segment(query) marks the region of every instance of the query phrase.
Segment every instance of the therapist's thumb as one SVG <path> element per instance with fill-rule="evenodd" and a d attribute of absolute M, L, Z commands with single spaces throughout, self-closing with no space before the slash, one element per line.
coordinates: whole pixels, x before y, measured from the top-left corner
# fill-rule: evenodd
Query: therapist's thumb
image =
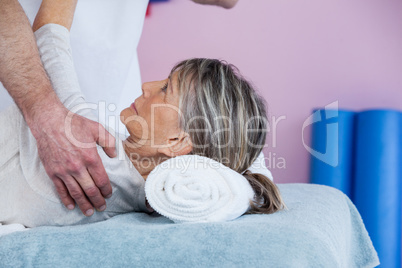
<path fill-rule="evenodd" d="M 100 123 L 98 126 L 99 132 L 98 130 L 97 136 L 96 143 L 102 147 L 104 151 L 109 157 L 113 158 L 117 156 L 116 149 L 116 141 L 113 135 L 111 135 Z"/>

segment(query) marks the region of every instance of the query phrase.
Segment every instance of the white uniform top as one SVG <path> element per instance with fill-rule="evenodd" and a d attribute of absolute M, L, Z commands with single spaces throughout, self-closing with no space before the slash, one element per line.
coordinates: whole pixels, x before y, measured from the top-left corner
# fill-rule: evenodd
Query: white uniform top
<path fill-rule="evenodd" d="M 73 52 L 73 58 L 81 89 L 86 98 L 87 102 L 100 104 L 99 121 L 116 129 L 122 130 L 117 124 L 121 110 L 129 106 L 135 99 L 141 95 L 141 82 L 137 54 L 137 48 L 142 31 L 148 0 L 80 0 L 78 2 L 71 31 L 71 44 Z M 19 0 L 30 21 L 33 22 L 42 0 Z M 0 111 L 12 104 L 12 99 L 0 83 Z M 118 116 L 114 121 L 108 120 L 110 115 Z"/>
<path fill-rule="evenodd" d="M 34 227 L 44 225 L 69 225 L 86 223 L 104 220 L 118 214 L 134 211 L 148 211 L 146 207 L 144 185 L 144 179 L 135 168 L 124 152 L 121 140 L 116 139 L 118 156 L 114 158 L 109 158 L 102 149 L 98 148 L 98 152 L 111 182 L 114 196 L 106 200 L 108 206 L 104 212 L 97 212 L 91 217 L 85 217 L 77 207 L 72 211 L 68 211 L 61 202 L 54 185 L 48 176 L 40 160 L 35 139 L 29 129 L 17 107 L 13 105 L 6 110 L 0 113 L 0 146 L 1 150 L 0 159 L 0 223 L 6 224 L 19 223 L 29 227 Z M 59 98 L 68 109 L 73 110 L 77 107 L 81 106 L 77 113 L 93 120 L 96 119 L 91 109 L 84 109 L 87 105 L 79 87 L 72 60 L 68 30 L 62 26 L 54 24 L 47 24 L 35 32 L 42 61 L 54 88 Z"/>

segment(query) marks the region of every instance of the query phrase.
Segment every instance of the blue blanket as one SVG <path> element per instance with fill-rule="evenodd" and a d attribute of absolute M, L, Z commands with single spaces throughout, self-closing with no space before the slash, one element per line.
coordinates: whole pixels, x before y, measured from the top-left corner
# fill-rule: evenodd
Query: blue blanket
<path fill-rule="evenodd" d="M 311 184 L 279 184 L 278 186 L 289 209 L 270 215 L 245 215 L 233 221 L 218 223 L 193 223 L 175 224 L 169 220 L 156 214 L 149 215 L 140 213 L 133 213 L 117 216 L 107 221 L 85 225 L 61 227 L 41 227 L 22 232 L 18 232 L 0 237 L 0 267 L 119 267 L 123 266 L 148 267 L 365 267 L 374 267 L 379 264 L 379 260 L 358 212 L 347 196 L 334 188 Z"/>

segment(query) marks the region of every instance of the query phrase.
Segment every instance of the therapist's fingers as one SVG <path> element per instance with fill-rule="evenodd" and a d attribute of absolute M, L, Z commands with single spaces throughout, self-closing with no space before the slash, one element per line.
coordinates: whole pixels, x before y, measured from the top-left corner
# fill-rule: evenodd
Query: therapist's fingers
<path fill-rule="evenodd" d="M 101 158 L 100 158 L 99 154 L 93 154 L 91 160 L 87 162 L 87 168 L 90 175 L 92 177 L 95 184 L 99 189 L 103 196 L 104 197 L 109 198 L 112 194 L 112 189 L 110 181 L 102 162 Z M 112 158 L 116 156 L 116 150 L 115 146 L 116 142 L 114 136 L 109 133 L 101 124 L 98 124 L 98 131 L 93 133 L 93 137 L 94 137 L 97 144 L 101 146 L 107 155 Z"/>
<path fill-rule="evenodd" d="M 87 162 L 87 172 L 90 176 L 92 179 L 91 181 L 95 184 L 100 191 L 99 197 L 103 197 L 108 198 L 112 195 L 112 189 L 110 181 L 108 175 L 105 170 L 104 166 L 100 157 L 98 154 L 94 154 L 92 160 L 92 161 Z M 89 193 L 83 188 L 86 194 L 92 194 L 90 193 Z M 99 209 L 99 207 L 95 204 L 93 205 Z"/>
<path fill-rule="evenodd" d="M 84 215 L 89 216 L 93 215 L 94 211 L 94 209 L 92 205 L 87 198 L 77 179 L 71 176 L 67 177 L 69 178 L 66 177 L 62 179 L 65 184 L 67 189 L 68 189 L 70 195 L 75 201 L 80 209 Z"/>
<path fill-rule="evenodd" d="M 111 197 L 112 193 L 112 189 L 110 181 L 107 174 L 101 161 L 100 160 L 96 162 L 95 163 L 88 166 L 88 172 L 92 178 L 95 185 L 102 195 L 99 194 L 99 197 L 103 197 L 107 198 Z M 100 209 L 101 208 L 94 203 L 93 203 L 96 208 Z M 88 195 L 87 191 L 85 191 L 87 195 Z"/>
<path fill-rule="evenodd" d="M 116 151 L 116 142 L 115 137 L 108 132 L 100 123 L 97 128 L 99 129 L 98 133 L 93 133 L 96 138 L 96 143 L 101 146 L 106 154 L 111 158 L 113 158 L 117 156 Z"/>
<path fill-rule="evenodd" d="M 85 208 L 84 210 L 82 209 L 85 215 L 88 215 L 88 211 L 86 209 L 86 200 L 90 200 L 89 201 L 97 210 L 101 211 L 105 210 L 106 206 L 106 202 L 100 191 L 101 187 L 95 185 L 95 178 L 91 177 L 91 176 L 88 170 L 84 169 L 81 173 L 74 176 L 74 177 L 85 194 L 86 198 L 82 198 L 81 200 L 82 201 Z M 75 199 L 74 196 L 72 196 L 76 201 L 81 210 L 80 201 L 80 200 Z M 77 195 L 78 197 L 78 192 Z"/>
<path fill-rule="evenodd" d="M 63 204 L 70 210 L 74 209 L 75 205 L 75 203 L 73 199 L 71 197 L 68 190 L 63 182 L 60 178 L 56 177 L 55 176 L 52 180 L 60 197 Z"/>

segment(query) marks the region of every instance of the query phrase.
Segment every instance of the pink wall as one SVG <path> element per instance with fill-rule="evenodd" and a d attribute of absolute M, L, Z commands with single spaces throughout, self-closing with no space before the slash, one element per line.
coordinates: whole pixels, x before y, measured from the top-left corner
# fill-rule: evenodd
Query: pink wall
<path fill-rule="evenodd" d="M 277 183 L 296 182 L 308 182 L 309 155 L 302 143 L 302 126 L 314 107 L 321 107 L 338 100 L 340 108 L 356 110 L 368 108 L 389 108 L 402 109 L 402 0 L 307 0 L 301 1 L 279 0 L 240 0 L 237 6 L 231 10 L 197 5 L 188 0 L 172 0 L 167 3 L 153 4 L 150 17 L 146 19 L 142 39 L 138 50 L 143 81 L 163 79 L 167 76 L 173 64 L 180 60 L 192 57 L 207 57 L 224 59 L 236 65 L 245 76 L 254 82 L 269 104 L 269 117 L 277 119 L 276 136 L 276 145 L 272 133 L 267 140 L 266 156 L 271 158 L 268 163 Z M 309 137 L 309 129 L 303 133 Z"/>

